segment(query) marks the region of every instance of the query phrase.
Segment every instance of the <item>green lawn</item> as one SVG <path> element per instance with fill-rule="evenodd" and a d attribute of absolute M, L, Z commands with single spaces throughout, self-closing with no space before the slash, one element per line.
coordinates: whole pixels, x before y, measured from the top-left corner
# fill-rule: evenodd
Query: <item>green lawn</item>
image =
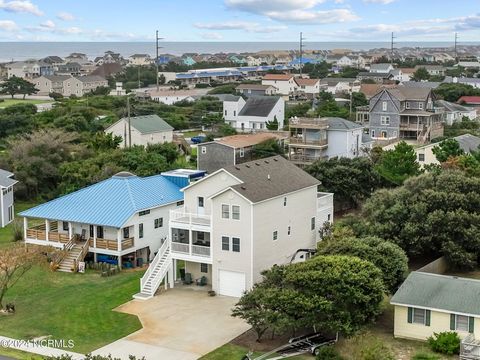
<path fill-rule="evenodd" d="M 115 276 L 104 278 L 97 273 L 91 272 L 80 274 L 53 272 L 46 268 L 37 267 L 28 272 L 6 296 L 6 302 L 14 302 L 16 306 L 16 313 L 11 316 L 0 316 L 0 334 L 18 339 L 29 339 L 41 336 L 50 336 L 54 339 L 74 340 L 76 346 L 70 350 L 82 353 L 86 353 L 127 335 L 141 328 L 141 323 L 136 316 L 117 312 L 112 309 L 130 300 L 133 294 L 138 291 L 139 279 L 144 271 L 127 271 Z"/>
<path fill-rule="evenodd" d="M 4 101 L 0 101 L 0 108 L 4 108 L 13 105 L 22 103 L 23 104 L 38 104 L 49 103 L 53 101 L 54 100 L 44 100 L 24 99 L 26 100 L 14 98 L 14 99 L 9 98 L 11 99 L 3 98 Z"/>
<path fill-rule="evenodd" d="M 240 360 L 249 350 L 244 347 L 232 344 L 227 344 L 200 358 L 199 360 Z M 296 356 L 289 359 L 296 360 L 310 360 L 315 359 L 310 355 L 304 355 L 300 356 Z M 261 353 L 255 353 L 258 357 Z"/>
<path fill-rule="evenodd" d="M 13 240 L 13 223 L 12 223 L 3 228 L 0 228 L 0 249 L 3 247 L 8 246 Z M 29 202 L 15 202 L 15 210 L 16 214 L 17 214 L 38 204 L 37 203 Z M 21 223 L 22 218 L 16 217 L 16 221 L 19 222 L 19 226 L 23 227 L 23 223 Z"/>
<path fill-rule="evenodd" d="M 43 360 L 44 358 L 38 355 L 13 349 L 0 347 L 0 355 L 6 356 L 14 359 L 21 360 Z"/>

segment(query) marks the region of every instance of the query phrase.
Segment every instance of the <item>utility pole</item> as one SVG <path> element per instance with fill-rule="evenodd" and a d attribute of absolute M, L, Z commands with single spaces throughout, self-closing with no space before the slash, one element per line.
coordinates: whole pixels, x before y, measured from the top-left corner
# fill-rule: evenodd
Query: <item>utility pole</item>
<path fill-rule="evenodd" d="M 393 66 L 394 56 L 394 47 L 395 43 L 394 40 L 396 37 L 394 36 L 394 32 L 392 32 L 391 35 L 391 63 Z"/>
<path fill-rule="evenodd" d="M 159 62 L 158 64 L 159 58 L 159 49 L 162 47 L 159 47 L 159 40 L 163 39 L 164 38 L 159 38 L 159 32 L 157 29 L 156 34 L 156 55 L 155 59 L 156 69 L 156 88 L 158 92 L 159 90 Z"/>
<path fill-rule="evenodd" d="M 140 77 L 140 68 L 138 65 L 137 70 L 138 84 L 138 88 L 139 90 L 141 86 Z M 158 74 L 158 71 L 157 72 Z"/>
<path fill-rule="evenodd" d="M 303 62 L 303 51 L 304 47 L 303 40 L 305 40 L 305 39 L 302 32 L 300 32 L 300 44 L 299 48 L 300 52 L 300 76 L 302 76 Z"/>
<path fill-rule="evenodd" d="M 458 43 L 458 34 L 456 31 L 455 36 L 454 45 L 455 59 L 458 63 L 458 53 L 457 49 Z"/>
<path fill-rule="evenodd" d="M 130 149 L 131 145 L 131 124 L 130 107 L 130 97 L 131 96 L 127 95 L 127 110 L 128 128 L 128 146 Z"/>

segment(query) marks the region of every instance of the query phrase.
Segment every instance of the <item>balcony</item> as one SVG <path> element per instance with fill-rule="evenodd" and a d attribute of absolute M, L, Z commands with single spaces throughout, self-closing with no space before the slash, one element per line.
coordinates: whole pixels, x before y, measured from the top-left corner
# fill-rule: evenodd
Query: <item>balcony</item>
<path fill-rule="evenodd" d="M 334 194 L 332 193 L 328 193 L 318 192 L 317 195 L 317 210 L 320 210 L 332 208 L 333 210 L 333 198 Z"/>
<path fill-rule="evenodd" d="M 175 258 L 186 260 L 202 261 L 206 260 L 211 262 L 211 250 L 210 233 L 200 231 L 171 228 L 171 251 Z"/>
<path fill-rule="evenodd" d="M 93 238 L 89 238 L 89 246 L 93 248 L 100 249 L 115 251 L 122 251 L 134 247 L 134 237 L 130 238 L 122 239 L 120 245 L 120 249 L 119 249 L 117 240 L 98 238 L 97 237 L 96 242 L 95 242 Z"/>
<path fill-rule="evenodd" d="M 189 213 L 182 210 L 170 210 L 170 219 L 171 227 L 187 228 L 198 227 L 208 229 L 210 229 L 211 225 L 211 215 L 208 215 Z"/>
<path fill-rule="evenodd" d="M 328 129 L 328 120 L 320 118 L 299 118 L 293 117 L 295 118 L 290 118 L 289 123 L 290 128 L 300 128 L 321 129 Z"/>
<path fill-rule="evenodd" d="M 198 245 L 185 243 L 177 242 L 172 241 L 171 245 L 171 249 L 172 253 L 182 254 L 194 256 L 207 257 L 207 258 L 211 257 L 211 250 L 210 246 Z"/>
<path fill-rule="evenodd" d="M 298 164 L 302 164 L 306 165 L 311 164 L 318 160 L 323 159 L 327 158 L 326 157 L 322 155 L 316 155 L 296 154 L 290 154 L 289 159 L 291 161 Z"/>
<path fill-rule="evenodd" d="M 289 140 L 290 145 L 302 146 L 315 147 L 325 147 L 329 144 L 327 139 L 305 139 L 304 137 L 300 136 L 291 136 Z"/>

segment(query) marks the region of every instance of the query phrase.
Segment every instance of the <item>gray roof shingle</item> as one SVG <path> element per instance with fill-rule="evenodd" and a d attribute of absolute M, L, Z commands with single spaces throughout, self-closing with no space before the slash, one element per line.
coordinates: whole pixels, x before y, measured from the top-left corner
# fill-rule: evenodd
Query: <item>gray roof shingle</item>
<path fill-rule="evenodd" d="M 268 116 L 277 103 L 281 97 L 273 96 L 253 96 L 249 97 L 244 106 L 239 113 L 239 116 L 254 116 L 263 117 Z"/>
<path fill-rule="evenodd" d="M 478 151 L 480 146 L 480 137 L 475 136 L 470 134 L 463 134 L 465 135 L 461 135 L 454 138 L 459 144 L 465 153 L 470 153 L 473 151 Z"/>
<path fill-rule="evenodd" d="M 321 184 L 318 180 L 299 168 L 295 165 L 281 156 L 276 156 L 244 163 L 238 165 L 226 167 L 225 170 L 242 181 L 242 183 L 231 187 L 254 203 L 286 194 L 302 189 Z"/>
<path fill-rule="evenodd" d="M 326 117 L 328 118 L 323 118 L 328 121 L 329 130 L 350 130 L 362 128 L 364 127 L 361 125 L 345 119 L 336 117 Z"/>
<path fill-rule="evenodd" d="M 9 187 L 19 182 L 11 178 L 15 175 L 14 174 L 8 171 L 1 169 L 0 170 L 0 187 Z"/>
<path fill-rule="evenodd" d="M 170 125 L 164 120 L 157 115 L 146 115 L 142 116 L 130 117 L 131 126 L 138 130 L 140 133 L 145 134 L 168 131 L 173 131 L 174 128 Z M 118 121 L 126 120 L 128 122 L 128 118 L 123 118 Z"/>
<path fill-rule="evenodd" d="M 392 304 L 416 307 L 441 310 L 449 312 L 471 315 L 480 315 L 480 308 L 479 304 L 480 292 L 480 281 L 478 280 L 419 272 L 414 271 L 410 274 L 391 299 Z"/>

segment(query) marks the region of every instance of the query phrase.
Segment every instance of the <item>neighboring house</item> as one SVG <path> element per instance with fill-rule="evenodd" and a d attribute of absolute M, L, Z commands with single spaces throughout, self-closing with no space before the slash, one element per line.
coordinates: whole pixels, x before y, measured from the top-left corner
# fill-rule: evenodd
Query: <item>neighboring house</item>
<path fill-rule="evenodd" d="M 153 296 L 158 286 L 168 273 L 175 274 L 180 260 L 184 263 L 185 272 L 195 279 L 203 277 L 216 293 L 224 296 L 239 297 L 262 279 L 261 272 L 275 265 L 288 264 L 299 249 L 315 249 L 320 238 L 318 229 L 326 222 L 333 220 L 333 194 L 317 193 L 319 181 L 280 156 L 276 156 L 224 168 L 184 188 L 184 205 L 182 209 L 170 211 L 169 242 L 161 248 L 150 266 L 152 270 L 147 272 L 141 280 L 141 293 L 135 297 L 145 299 Z M 173 276 L 169 276 L 165 283 L 174 286 Z"/>
<path fill-rule="evenodd" d="M 247 96 L 263 96 L 274 95 L 277 93 L 277 89 L 273 86 L 272 85 L 250 84 L 240 84 L 240 85 L 236 87 L 236 91 L 241 94 Z"/>
<path fill-rule="evenodd" d="M 108 87 L 108 82 L 106 79 L 96 75 L 86 75 L 88 76 L 70 77 L 64 81 L 64 90 L 63 95 L 66 97 L 73 95 L 80 97 L 100 87 Z"/>
<path fill-rule="evenodd" d="M 399 82 L 410 81 L 413 75 L 412 74 L 412 73 L 405 72 L 401 69 L 395 69 L 389 72 L 393 76 L 393 80 L 397 82 Z"/>
<path fill-rule="evenodd" d="M 39 76 L 48 75 L 54 75 L 54 66 L 48 63 L 42 61 L 30 60 L 22 61 L 9 63 L 5 65 L 7 69 L 7 77 L 10 78 L 14 76 L 26 79 L 31 79 Z"/>
<path fill-rule="evenodd" d="M 480 69 L 480 62 L 476 61 L 459 61 L 458 63 L 453 66 L 458 67 L 462 67 L 466 69 Z"/>
<path fill-rule="evenodd" d="M 65 58 L 65 61 L 66 63 L 71 62 L 76 62 L 80 64 L 81 65 L 83 65 L 89 62 L 89 60 L 86 54 L 80 53 L 73 53 L 71 54 Z"/>
<path fill-rule="evenodd" d="M 5 170 L 0 169 L 0 228 L 3 228 L 14 220 L 14 185 L 19 182 L 13 179 L 14 174 Z"/>
<path fill-rule="evenodd" d="M 461 339 L 471 334 L 476 338 L 480 337 L 480 308 L 478 304 L 478 295 L 480 291 L 480 280 L 433 274 L 415 271 L 410 274 L 391 299 L 390 303 L 395 307 L 394 323 L 394 336 L 400 338 L 424 340 L 436 333 L 451 331 L 457 332 Z"/>
<path fill-rule="evenodd" d="M 357 79 L 360 81 L 367 80 L 372 80 L 377 83 L 384 83 L 389 81 L 394 80 L 394 76 L 391 72 L 386 73 L 372 72 L 361 72 L 357 75 Z"/>
<path fill-rule="evenodd" d="M 296 76 L 295 81 L 297 85 L 297 89 L 296 94 L 304 94 L 307 98 L 312 99 L 316 97 L 320 92 L 321 90 L 325 90 L 326 86 L 320 84 L 320 79 L 316 79 L 304 78 L 297 77 Z"/>
<path fill-rule="evenodd" d="M 243 76 L 242 72 L 235 68 L 214 68 L 210 69 L 206 69 L 190 70 L 185 73 L 175 73 L 175 80 L 179 81 L 184 85 L 193 86 L 197 84 L 209 84 L 213 81 L 221 83 L 225 83 L 232 82 L 240 80 Z"/>
<path fill-rule="evenodd" d="M 364 94 L 367 100 L 369 100 L 383 89 L 388 88 L 394 88 L 398 86 L 395 84 L 361 84 L 360 88 L 360 92 Z"/>
<path fill-rule="evenodd" d="M 476 107 L 480 106 L 480 96 L 463 96 L 458 99 L 457 103 L 463 105 L 468 106 L 472 106 Z"/>
<path fill-rule="evenodd" d="M 364 126 L 358 124 L 341 118 L 329 117 L 325 118 L 291 118 L 289 121 L 290 135 L 288 148 L 290 161 L 302 167 L 311 164 L 320 159 L 328 159 L 336 157 L 343 157 L 352 158 L 364 155 L 363 134 Z"/>
<path fill-rule="evenodd" d="M 123 83 L 121 82 L 116 82 L 115 85 L 115 89 L 111 90 L 109 94 L 111 96 L 123 96 L 127 95 L 127 93 L 125 89 L 123 87 Z"/>
<path fill-rule="evenodd" d="M 282 129 L 284 124 L 285 112 L 285 102 L 282 97 L 276 96 L 251 96 L 245 102 L 244 98 L 231 96 L 232 101 L 223 101 L 223 114 L 225 122 L 229 123 L 233 127 L 241 131 L 248 131 L 263 130 L 267 129 L 267 123 L 272 122 L 276 119 L 279 125 L 278 128 Z"/>
<path fill-rule="evenodd" d="M 417 156 L 417 162 L 421 165 L 440 164 L 436 158 L 432 151 L 434 147 L 440 145 L 437 143 L 433 143 L 421 147 L 415 148 L 415 152 Z M 480 151 L 480 137 L 475 136 L 470 134 L 465 134 L 453 138 L 458 142 L 461 149 L 467 154 L 469 154 L 473 151 Z"/>
<path fill-rule="evenodd" d="M 92 70 L 89 74 L 93 76 L 99 76 L 103 78 L 107 78 L 119 73 L 123 71 L 123 66 L 119 63 L 114 62 L 112 63 L 106 63 L 96 67 Z"/>
<path fill-rule="evenodd" d="M 150 96 L 152 100 L 168 105 L 172 105 L 180 101 L 185 101 L 192 102 L 196 99 L 194 97 L 197 93 L 192 90 L 167 90 L 165 91 L 149 91 Z"/>
<path fill-rule="evenodd" d="M 271 139 L 276 139 L 283 148 L 285 137 L 278 134 L 267 132 L 259 132 L 261 133 L 228 136 L 211 142 L 203 143 L 198 146 L 197 157 L 197 168 L 205 171 L 210 174 L 222 168 L 250 161 L 254 159 L 254 146 Z"/>
<path fill-rule="evenodd" d="M 372 73 L 380 73 L 384 74 L 385 73 L 389 73 L 394 70 L 394 66 L 392 64 L 388 63 L 377 63 L 379 64 L 373 63 L 375 64 L 371 64 L 370 67 L 369 71 Z"/>
<path fill-rule="evenodd" d="M 402 86 L 412 88 L 424 88 L 435 89 L 441 85 L 443 83 L 439 82 L 423 81 L 418 82 L 414 81 L 404 81 L 399 84 L 399 86 Z"/>
<path fill-rule="evenodd" d="M 471 120 L 475 120 L 477 117 L 477 110 L 471 107 L 467 107 L 459 104 L 453 103 L 443 100 L 437 100 L 435 105 L 444 109 L 445 115 L 444 119 L 447 125 L 451 125 L 456 122 L 461 121 L 465 117 Z"/>
<path fill-rule="evenodd" d="M 473 78 L 459 77 L 461 78 L 455 77 L 446 77 L 444 81 L 444 82 L 449 83 L 456 83 L 469 85 L 475 88 L 480 88 L 480 78 Z"/>
<path fill-rule="evenodd" d="M 133 54 L 135 55 L 131 55 L 128 59 L 129 63 L 129 65 L 136 66 L 143 66 L 150 65 L 152 62 L 150 55 L 146 54 Z"/>
<path fill-rule="evenodd" d="M 421 143 L 425 143 L 437 137 L 443 136 L 444 125 L 443 124 L 443 110 L 434 107 L 435 96 L 431 88 L 416 88 L 404 86 L 390 89 L 384 89 L 370 99 L 369 104 L 369 123 L 370 135 L 373 140 L 383 140 L 406 139 L 415 140 Z"/>
<path fill-rule="evenodd" d="M 173 127 L 157 115 L 143 115 L 145 116 L 130 117 L 130 126 L 128 118 L 122 118 L 110 126 L 105 131 L 105 133 L 109 133 L 122 138 L 121 147 L 140 145 L 146 146 L 149 144 L 160 144 L 170 142 L 173 140 Z"/>
<path fill-rule="evenodd" d="M 426 69 L 429 75 L 432 76 L 445 76 L 445 74 L 446 68 L 445 68 L 441 65 L 418 65 L 414 67 L 415 71 L 417 71 L 421 68 L 422 68 Z"/>
<path fill-rule="evenodd" d="M 48 56 L 40 60 L 43 61 L 45 63 L 52 65 L 55 67 L 61 65 L 65 63 L 63 59 L 61 57 L 57 56 Z"/>
<path fill-rule="evenodd" d="M 269 85 L 274 87 L 277 89 L 277 93 L 283 95 L 290 95 L 294 93 L 297 89 L 297 85 L 294 75 L 290 74 L 266 74 L 262 79 L 262 85 Z"/>
<path fill-rule="evenodd" d="M 47 95 L 51 93 L 58 93 L 63 95 L 64 91 L 64 81 L 68 79 L 72 76 L 66 75 L 51 75 L 49 76 L 44 76 L 38 77 L 32 80 L 31 80 L 35 85 L 35 87 L 39 90 L 38 95 Z"/>
<path fill-rule="evenodd" d="M 320 80 L 320 85 L 325 91 L 330 93 L 334 95 L 336 94 L 340 94 L 354 92 L 358 92 L 360 89 L 361 82 L 354 78 L 342 78 L 328 77 Z"/>
<path fill-rule="evenodd" d="M 68 63 L 59 65 L 55 67 L 55 74 L 58 75 L 64 75 L 77 76 L 81 74 L 81 65 L 78 63 L 74 62 L 70 62 Z"/>
<path fill-rule="evenodd" d="M 190 178 L 198 176 L 201 172 L 185 170 L 188 177 L 168 173 L 142 178 L 127 172 L 121 172 L 108 179 L 30 209 L 20 213 L 24 220 L 25 243 L 64 249 L 76 256 L 78 247 L 85 251 L 84 256 L 90 253 L 90 258 L 97 262 L 99 256 L 106 257 L 112 256 L 116 258 L 119 265 L 126 261 L 133 262 L 140 258 L 146 263 L 153 258 L 161 245 L 167 241 L 168 231 L 169 211 L 177 209 L 183 204 L 183 193 L 179 190 L 189 184 Z M 66 265 L 70 265 L 67 257 L 60 265 L 60 270 L 71 271 Z M 29 227 L 29 221 L 38 225 Z"/>

